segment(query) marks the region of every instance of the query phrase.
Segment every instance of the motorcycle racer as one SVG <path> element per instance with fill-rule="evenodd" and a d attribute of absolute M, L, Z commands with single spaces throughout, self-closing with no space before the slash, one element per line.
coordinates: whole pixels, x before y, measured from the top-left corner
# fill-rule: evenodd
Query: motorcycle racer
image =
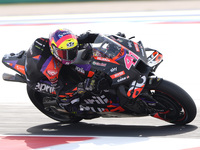
<path fill-rule="evenodd" d="M 78 82 L 76 82 L 80 80 L 76 74 L 81 73 L 78 67 L 72 64 L 76 59 L 79 49 L 83 48 L 86 43 L 93 43 L 98 34 L 93 34 L 89 32 L 77 36 L 67 29 L 59 29 L 54 32 L 50 34 L 49 38 L 40 38 L 36 39 L 27 52 L 26 57 L 25 70 L 27 82 L 29 86 L 33 88 L 37 87 L 37 82 L 42 80 L 46 77 L 54 88 L 56 92 L 58 103 L 61 107 L 67 109 L 68 112 L 77 112 L 76 104 L 80 101 L 80 95 L 77 91 Z M 95 89 L 95 80 L 98 76 L 95 76 L 93 71 L 88 70 L 88 72 L 84 72 L 84 77 L 82 78 L 87 78 L 82 86 L 82 91 L 87 90 L 91 91 Z M 92 51 L 88 49 L 87 54 L 87 60 L 92 56 Z M 105 79 L 100 81 L 107 87 L 109 87 L 108 83 Z"/>

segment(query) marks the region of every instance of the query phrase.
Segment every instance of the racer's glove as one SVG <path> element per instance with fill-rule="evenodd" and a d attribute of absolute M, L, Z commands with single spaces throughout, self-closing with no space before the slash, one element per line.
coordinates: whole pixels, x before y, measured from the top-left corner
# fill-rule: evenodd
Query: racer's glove
<path fill-rule="evenodd" d="M 83 86 L 86 91 L 91 91 L 95 93 L 101 92 L 101 91 L 105 89 L 109 89 L 111 85 L 111 82 L 110 81 L 105 74 L 106 73 L 104 73 L 100 71 L 96 71 L 93 77 L 92 78 L 88 78 L 84 81 Z"/>
<path fill-rule="evenodd" d="M 93 50 L 90 44 L 85 44 L 83 48 L 84 49 L 85 49 L 82 54 L 81 57 L 81 59 L 86 60 L 90 60 L 93 55 Z"/>
<path fill-rule="evenodd" d="M 87 33 L 83 33 L 77 37 L 78 43 L 81 44 L 89 43 L 93 43 L 98 35 L 99 34 L 92 33 L 89 31 L 85 32 Z"/>
<path fill-rule="evenodd" d="M 126 37 L 124 33 L 118 32 L 116 35 L 126 38 Z"/>
<path fill-rule="evenodd" d="M 88 38 L 89 35 L 91 31 L 89 29 L 88 31 L 79 35 L 77 39 L 79 40 L 83 40 L 87 38 Z"/>
<path fill-rule="evenodd" d="M 87 78 L 86 80 L 85 78 L 84 85 L 84 89 L 87 91 L 93 91 L 95 88 L 95 82 L 96 82 L 94 78 Z"/>

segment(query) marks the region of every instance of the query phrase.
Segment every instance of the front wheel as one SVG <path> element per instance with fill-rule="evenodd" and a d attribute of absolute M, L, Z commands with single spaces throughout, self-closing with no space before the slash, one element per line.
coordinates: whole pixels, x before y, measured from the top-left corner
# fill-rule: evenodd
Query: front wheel
<path fill-rule="evenodd" d="M 28 86 L 27 85 L 27 89 L 28 95 L 29 97 L 32 102 L 36 107 L 38 109 L 44 114 L 52 119 L 65 123 L 76 123 L 83 119 L 79 117 L 74 116 L 76 115 L 71 115 L 66 113 L 65 115 L 58 114 L 53 111 L 49 110 L 50 109 L 45 109 L 45 107 L 43 103 L 43 99 L 46 97 L 47 97 L 47 95 L 36 91 L 32 89 Z"/>
<path fill-rule="evenodd" d="M 152 114 L 153 117 L 158 118 L 177 125 L 184 125 L 193 121 L 196 116 L 197 110 L 196 106 L 193 100 L 187 92 L 177 85 L 171 82 L 165 80 L 161 80 L 157 86 L 148 86 L 148 91 L 152 98 L 156 100 L 159 104 L 165 108 L 165 111 L 158 111 Z"/>

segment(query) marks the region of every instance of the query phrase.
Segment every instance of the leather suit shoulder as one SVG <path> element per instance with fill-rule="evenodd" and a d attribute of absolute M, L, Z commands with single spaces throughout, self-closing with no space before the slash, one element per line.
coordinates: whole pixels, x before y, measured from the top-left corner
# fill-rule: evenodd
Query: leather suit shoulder
<path fill-rule="evenodd" d="M 40 48 L 41 50 L 47 46 L 49 42 L 49 40 L 44 38 L 38 38 L 34 41 L 34 45 L 36 48 Z"/>
<path fill-rule="evenodd" d="M 41 53 L 50 53 L 49 46 L 48 46 L 49 44 L 48 39 L 42 38 L 37 38 L 33 43 L 29 49 L 30 54 L 29 54 L 30 56 L 28 57 L 33 57 L 39 55 L 43 54 Z M 44 54 L 46 55 L 48 54 Z"/>

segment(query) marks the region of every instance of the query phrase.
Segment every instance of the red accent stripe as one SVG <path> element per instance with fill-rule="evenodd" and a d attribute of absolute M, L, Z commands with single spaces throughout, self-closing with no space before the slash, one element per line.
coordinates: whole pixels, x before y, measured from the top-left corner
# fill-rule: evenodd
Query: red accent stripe
<path fill-rule="evenodd" d="M 95 74 L 94 73 L 93 71 L 89 71 L 87 77 L 91 77 Z"/>
<path fill-rule="evenodd" d="M 67 39 L 74 38 L 76 39 L 76 37 L 72 35 L 66 35 L 64 36 L 57 41 L 56 44 L 58 48 L 60 45 L 61 44 Z"/>
<path fill-rule="evenodd" d="M 41 55 L 36 55 L 38 56 L 34 56 L 33 58 L 39 60 L 40 56 Z"/>
<path fill-rule="evenodd" d="M 113 64 L 118 64 L 119 66 L 119 63 L 114 60 L 107 58 L 94 56 L 94 59 L 106 62 L 115 63 Z"/>
<path fill-rule="evenodd" d="M 200 24 L 200 21 L 196 21 L 192 22 L 163 22 L 151 23 L 152 24 Z"/>
<path fill-rule="evenodd" d="M 51 146 L 53 146 L 61 144 L 68 144 L 74 142 L 84 141 L 88 140 L 95 139 L 94 137 L 48 137 L 30 136 L 0 136 L 0 149 L 3 150 L 28 150 L 40 148 Z"/>
<path fill-rule="evenodd" d="M 109 76 L 113 79 L 114 79 L 119 77 L 125 75 L 125 72 L 123 71 L 116 73 L 112 75 Z"/>
<path fill-rule="evenodd" d="M 21 65 L 16 64 L 14 68 L 15 69 L 24 75 L 25 75 L 25 67 Z"/>
<path fill-rule="evenodd" d="M 183 150 L 200 150 L 200 147 L 194 147 L 196 148 L 192 148 L 182 149 Z"/>

